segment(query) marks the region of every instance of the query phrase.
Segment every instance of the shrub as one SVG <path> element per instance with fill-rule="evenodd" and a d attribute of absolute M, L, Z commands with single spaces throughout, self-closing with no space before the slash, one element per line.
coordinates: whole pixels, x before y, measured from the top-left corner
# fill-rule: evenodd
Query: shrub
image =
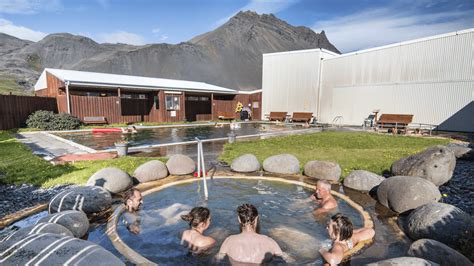
<path fill-rule="evenodd" d="M 50 111 L 44 111 L 40 110 L 33 113 L 27 119 L 26 123 L 29 128 L 38 128 L 44 130 L 68 130 L 77 129 L 80 127 L 81 123 L 78 118 L 66 113 L 56 114 Z"/>

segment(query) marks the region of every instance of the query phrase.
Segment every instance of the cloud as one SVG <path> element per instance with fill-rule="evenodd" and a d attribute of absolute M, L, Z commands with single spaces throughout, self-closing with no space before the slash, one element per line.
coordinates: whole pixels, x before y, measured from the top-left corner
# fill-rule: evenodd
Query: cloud
<path fill-rule="evenodd" d="M 160 41 L 164 41 L 168 39 L 169 37 L 165 35 L 161 35 L 159 39 Z"/>
<path fill-rule="evenodd" d="M 158 34 L 160 32 L 160 28 L 155 28 L 153 29 L 152 30 L 153 35 L 154 34 Z"/>
<path fill-rule="evenodd" d="M 48 11 L 53 12 L 62 9 L 62 6 L 60 0 L 0 0 L 0 13 L 15 14 L 35 14 L 41 11 Z"/>
<path fill-rule="evenodd" d="M 317 22 L 312 28 L 317 32 L 324 30 L 329 40 L 341 51 L 346 52 L 379 46 L 424 37 L 445 33 L 468 28 L 474 26 L 474 21 L 471 17 L 471 11 L 452 11 L 424 14 L 417 14 L 413 11 L 400 12 L 389 8 L 379 8 L 366 10 L 353 14 L 324 21 Z"/>
<path fill-rule="evenodd" d="M 0 18 L 0 32 L 16 37 L 22 39 L 33 41 L 38 41 L 45 37 L 47 34 L 39 31 L 35 31 L 31 29 L 21 26 L 15 25 L 10 21 Z"/>
<path fill-rule="evenodd" d="M 145 43 L 145 38 L 137 34 L 127 32 L 123 31 L 116 31 L 112 33 L 102 33 L 97 35 L 98 37 L 99 42 L 106 43 L 122 43 L 136 45 L 144 45 Z"/>
<path fill-rule="evenodd" d="M 260 14 L 267 14 L 271 13 L 274 14 L 284 10 L 295 4 L 301 0 L 251 0 L 248 4 L 237 10 L 230 15 L 227 16 L 216 21 L 214 25 L 219 26 L 227 22 L 231 17 L 235 16 L 238 12 L 251 10 Z"/>

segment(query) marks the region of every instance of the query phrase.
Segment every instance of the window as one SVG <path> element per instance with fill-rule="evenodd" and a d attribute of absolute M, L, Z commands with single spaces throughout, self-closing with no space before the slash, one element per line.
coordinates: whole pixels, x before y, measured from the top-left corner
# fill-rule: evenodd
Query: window
<path fill-rule="evenodd" d="M 180 96 L 172 95 L 166 95 L 166 109 L 169 110 L 177 110 L 181 109 L 179 107 L 180 102 L 179 100 Z"/>
<path fill-rule="evenodd" d="M 259 102 L 258 101 L 254 101 L 253 104 L 253 108 L 259 108 Z"/>
<path fill-rule="evenodd" d="M 130 94 L 121 94 L 121 98 L 130 99 L 132 98 L 132 95 Z"/>
<path fill-rule="evenodd" d="M 147 99 L 146 95 L 144 94 L 139 94 L 139 97 L 137 98 L 142 99 Z"/>
<path fill-rule="evenodd" d="M 159 97 L 158 96 L 154 96 L 154 102 L 156 111 L 157 110 L 159 109 Z"/>
<path fill-rule="evenodd" d="M 209 101 L 209 97 L 200 97 L 200 99 L 199 97 L 200 101 Z"/>
<path fill-rule="evenodd" d="M 99 93 L 95 92 L 87 92 L 87 96 L 99 96 Z"/>
<path fill-rule="evenodd" d="M 198 101 L 199 99 L 199 97 L 193 96 L 188 96 L 187 99 L 189 101 Z"/>

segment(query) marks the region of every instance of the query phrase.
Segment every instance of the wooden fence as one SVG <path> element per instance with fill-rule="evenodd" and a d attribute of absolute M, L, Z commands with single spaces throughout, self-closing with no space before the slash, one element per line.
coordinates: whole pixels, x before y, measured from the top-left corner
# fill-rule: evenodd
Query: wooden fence
<path fill-rule="evenodd" d="M 43 110 L 52 111 L 56 113 L 58 112 L 57 106 L 57 102 L 55 98 L 44 97 L 28 96 L 4 95 L 0 95 L 0 130 L 6 130 L 15 128 L 19 128 L 25 125 L 26 120 L 30 114 L 34 112 L 39 110 Z"/>

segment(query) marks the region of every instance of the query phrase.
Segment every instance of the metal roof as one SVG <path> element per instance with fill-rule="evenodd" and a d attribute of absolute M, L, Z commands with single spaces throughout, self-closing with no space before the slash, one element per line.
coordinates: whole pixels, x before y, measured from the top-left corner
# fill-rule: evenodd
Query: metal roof
<path fill-rule="evenodd" d="M 147 77 L 113 74 L 80 71 L 59 69 L 45 68 L 35 85 L 35 90 L 40 90 L 47 87 L 46 80 L 46 71 L 64 82 L 68 81 L 70 85 L 78 85 L 83 86 L 124 88 L 157 90 L 161 89 L 172 90 L 222 93 L 235 94 L 239 93 L 235 90 L 213 85 L 207 83 L 181 80 L 167 79 Z"/>

